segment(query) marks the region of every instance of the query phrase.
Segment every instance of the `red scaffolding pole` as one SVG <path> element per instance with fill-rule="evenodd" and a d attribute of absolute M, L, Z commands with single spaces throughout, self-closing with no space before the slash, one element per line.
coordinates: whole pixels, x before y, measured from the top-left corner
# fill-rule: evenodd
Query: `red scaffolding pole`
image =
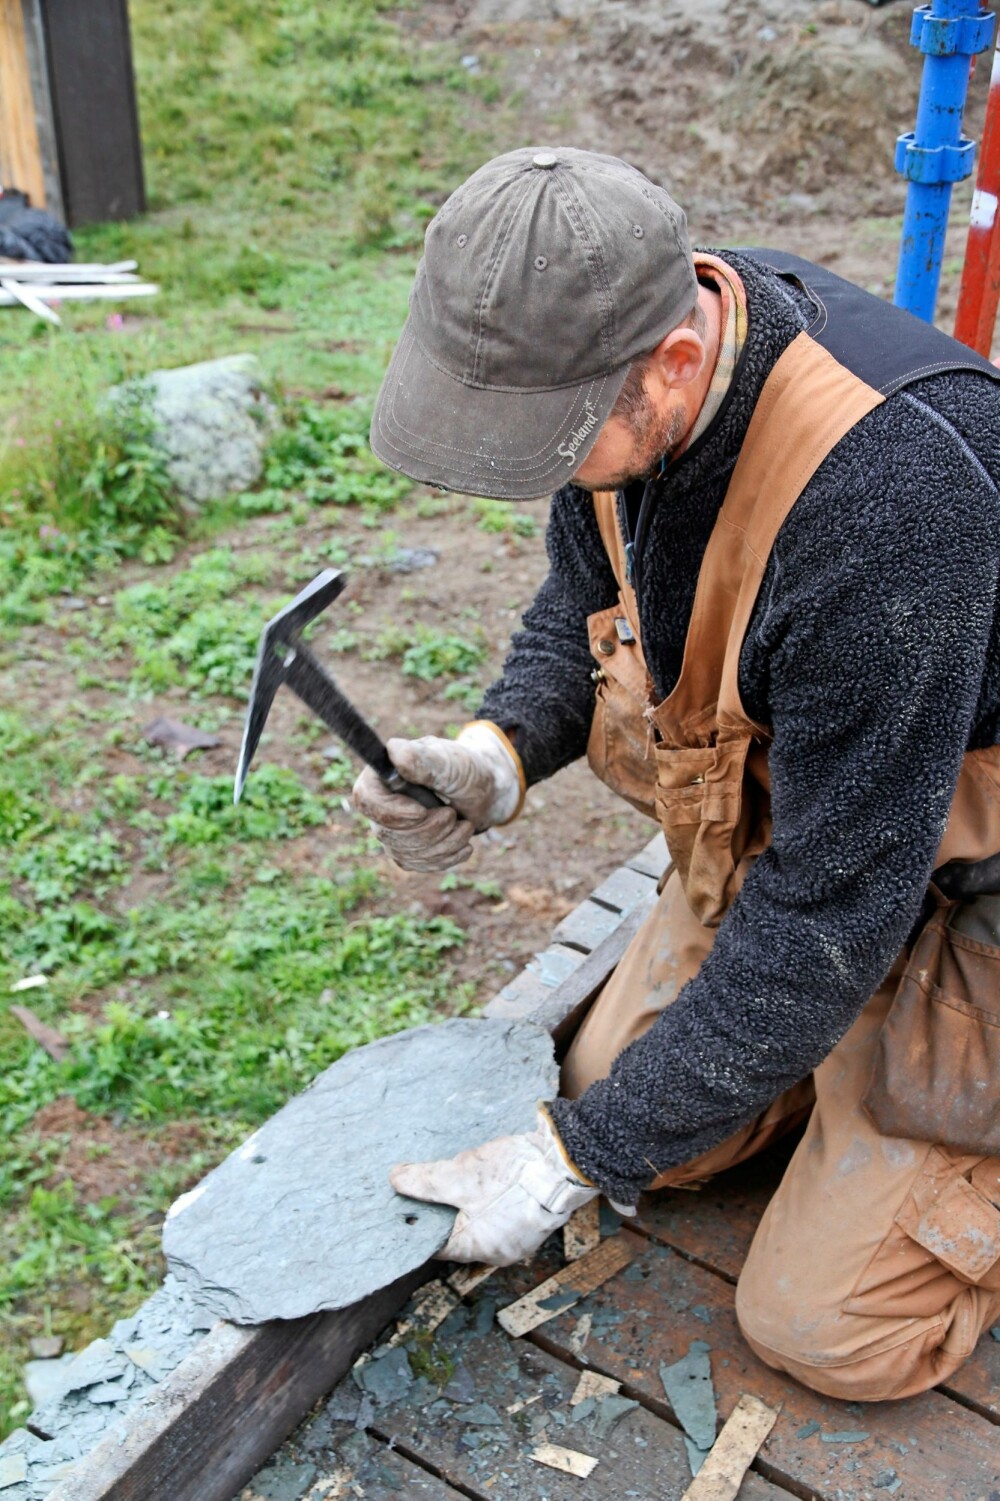
<path fill-rule="evenodd" d="M 1000 297 L 1000 162 L 1000 53 L 999 49 L 994 55 L 980 158 L 974 194 L 954 332 L 957 339 L 988 357 L 990 353 Z"/>

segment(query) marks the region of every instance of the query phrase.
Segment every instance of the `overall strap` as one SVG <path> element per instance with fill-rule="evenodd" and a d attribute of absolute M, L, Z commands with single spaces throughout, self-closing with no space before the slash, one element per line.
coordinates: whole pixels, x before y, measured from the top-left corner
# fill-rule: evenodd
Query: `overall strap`
<path fill-rule="evenodd" d="M 666 742 L 678 745 L 709 744 L 717 728 L 736 726 L 765 734 L 764 728 L 751 722 L 743 709 L 738 686 L 739 657 L 770 552 L 782 523 L 824 459 L 855 424 L 884 400 L 884 396 L 850 371 L 805 333 L 800 333 L 779 358 L 762 389 L 705 554 L 699 576 L 680 677 L 671 695 L 654 711 L 653 721 Z"/>

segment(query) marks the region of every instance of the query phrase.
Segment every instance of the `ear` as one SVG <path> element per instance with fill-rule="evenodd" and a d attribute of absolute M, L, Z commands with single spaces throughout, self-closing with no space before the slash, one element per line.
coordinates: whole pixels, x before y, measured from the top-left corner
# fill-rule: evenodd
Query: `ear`
<path fill-rule="evenodd" d="M 680 327 L 668 333 L 652 353 L 651 372 L 654 378 L 658 378 L 666 388 L 677 388 L 691 383 L 702 373 L 707 353 L 707 347 L 703 338 L 691 327 Z"/>

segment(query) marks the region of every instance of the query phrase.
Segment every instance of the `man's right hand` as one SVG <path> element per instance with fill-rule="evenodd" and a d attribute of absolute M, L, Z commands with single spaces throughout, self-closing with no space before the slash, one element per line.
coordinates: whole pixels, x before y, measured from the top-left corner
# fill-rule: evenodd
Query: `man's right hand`
<path fill-rule="evenodd" d="M 448 806 L 429 810 L 408 797 L 388 791 L 374 771 L 367 767 L 356 782 L 352 793 L 355 807 L 372 821 L 377 836 L 396 863 L 408 870 L 443 870 L 469 859 L 473 834 L 510 821 L 520 811 L 524 790 L 523 774 L 516 751 L 499 729 L 479 720 L 465 728 L 455 741 L 429 736 L 414 740 L 392 739 L 386 744 L 392 761 L 405 780 L 432 788 Z"/>

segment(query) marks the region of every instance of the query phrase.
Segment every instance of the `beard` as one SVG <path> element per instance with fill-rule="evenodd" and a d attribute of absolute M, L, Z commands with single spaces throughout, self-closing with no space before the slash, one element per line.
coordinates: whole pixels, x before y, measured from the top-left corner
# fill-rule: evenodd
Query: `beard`
<path fill-rule="evenodd" d="M 627 424 L 635 443 L 633 460 L 629 467 L 631 472 L 619 481 L 618 488 L 627 483 L 646 480 L 654 476 L 664 460 L 669 460 L 685 435 L 687 424 L 683 409 L 677 406 L 665 413 L 657 412 L 644 387 L 640 403 L 627 416 Z"/>

